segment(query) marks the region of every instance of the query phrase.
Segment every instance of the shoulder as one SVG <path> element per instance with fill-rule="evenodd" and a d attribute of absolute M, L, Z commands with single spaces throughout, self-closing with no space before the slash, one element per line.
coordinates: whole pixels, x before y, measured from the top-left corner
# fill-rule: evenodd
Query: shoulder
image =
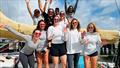
<path fill-rule="evenodd" d="M 98 36 L 99 36 L 101 35 L 97 32 L 93 33 Z"/>
<path fill-rule="evenodd" d="M 36 18 L 35 17 L 32 13 L 32 18 Z"/>
<path fill-rule="evenodd" d="M 48 26 L 48 31 L 51 30 L 55 29 L 53 28 L 55 27 L 51 26 L 49 28 Z"/>
<path fill-rule="evenodd" d="M 42 15 L 44 16 L 49 15 L 45 12 L 43 12 Z"/>
<path fill-rule="evenodd" d="M 32 38 L 32 36 L 30 35 L 26 35 L 27 38 Z"/>
<path fill-rule="evenodd" d="M 45 34 L 48 32 L 44 30 L 44 31 L 41 32 Z"/>
<path fill-rule="evenodd" d="M 55 26 L 52 26 L 48 27 L 48 29 L 53 29 L 54 27 Z"/>

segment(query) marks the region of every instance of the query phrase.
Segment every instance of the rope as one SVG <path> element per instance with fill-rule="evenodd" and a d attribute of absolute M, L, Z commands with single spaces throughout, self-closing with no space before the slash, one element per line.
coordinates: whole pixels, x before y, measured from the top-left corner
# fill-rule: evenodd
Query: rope
<path fill-rule="evenodd" d="M 1 47 L 0 53 L 8 49 L 13 46 L 12 45 L 9 45 L 9 43 L 3 46 L 3 47 Z M 4 49 L 3 47 L 5 47 Z M 11 42 L 10 42 L 11 43 Z M 8 45 L 8 46 L 7 46 Z M 7 47 L 6 46 L 7 46 Z M 2 48 L 3 48 L 3 49 Z"/>
<path fill-rule="evenodd" d="M 120 16 L 120 9 L 116 0 L 115 0 L 115 4 L 119 13 Z"/>

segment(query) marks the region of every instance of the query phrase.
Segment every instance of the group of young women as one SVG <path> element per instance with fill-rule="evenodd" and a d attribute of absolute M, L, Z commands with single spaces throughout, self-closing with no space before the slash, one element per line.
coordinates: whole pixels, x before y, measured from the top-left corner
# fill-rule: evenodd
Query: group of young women
<path fill-rule="evenodd" d="M 33 31 L 32 36 L 22 34 L 16 31 L 10 27 L 6 25 L 0 25 L 0 26 L 5 28 L 9 30 L 11 32 L 25 39 L 26 43 L 22 50 L 20 52 L 20 60 L 23 66 L 23 68 L 28 68 L 28 63 L 30 68 L 34 68 L 35 62 L 34 56 L 33 53 L 35 53 L 36 60 L 37 62 L 37 66 L 38 68 L 42 68 L 42 63 L 46 64 L 45 65 L 45 68 L 50 68 L 49 65 L 49 54 L 52 56 L 53 66 L 52 68 L 58 68 L 59 61 L 59 57 L 60 59 L 62 64 L 62 68 L 78 68 L 78 61 L 80 56 L 83 55 L 84 55 L 85 68 L 96 68 L 97 66 L 97 61 L 99 49 L 101 46 L 101 40 L 100 36 L 97 31 L 97 29 L 94 23 L 89 23 L 86 30 L 87 30 L 86 33 L 82 33 L 80 29 L 80 23 L 74 16 L 77 6 L 77 4 L 79 0 L 76 1 L 75 7 L 71 6 L 68 7 L 68 10 L 66 0 L 65 1 L 65 12 L 61 11 L 60 13 L 59 8 L 56 8 L 54 13 L 54 9 L 50 8 L 49 7 L 47 14 L 45 11 L 47 6 L 49 2 L 49 0 L 46 0 L 44 8 L 40 0 L 38 0 L 38 4 L 40 9 L 42 13 L 40 15 L 40 13 L 39 9 L 35 9 L 34 12 L 34 14 L 32 14 L 32 11 L 30 7 L 30 2 L 29 0 L 25 0 L 29 13 L 32 18 L 35 26 L 37 23 L 36 29 Z"/>

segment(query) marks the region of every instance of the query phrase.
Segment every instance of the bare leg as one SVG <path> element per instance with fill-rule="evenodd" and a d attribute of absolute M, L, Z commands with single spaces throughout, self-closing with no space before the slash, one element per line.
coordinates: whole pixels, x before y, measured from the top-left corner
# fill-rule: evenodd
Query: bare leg
<path fill-rule="evenodd" d="M 91 68 L 97 68 L 97 62 L 98 56 L 93 56 L 95 57 L 90 57 L 91 64 Z"/>
<path fill-rule="evenodd" d="M 57 56 L 52 56 L 54 66 L 52 67 L 54 68 L 58 68 L 59 57 Z"/>
<path fill-rule="evenodd" d="M 62 68 L 66 68 L 67 66 L 67 62 L 66 64 L 67 58 L 67 57 L 68 56 L 64 55 L 60 57 L 62 65 Z"/>
<path fill-rule="evenodd" d="M 45 68 L 49 68 L 49 50 L 47 50 L 44 56 L 44 60 Z"/>
<path fill-rule="evenodd" d="M 90 68 L 90 57 L 86 55 L 87 56 L 84 56 L 85 68 Z"/>
<path fill-rule="evenodd" d="M 36 57 L 38 68 L 42 68 L 42 54 L 41 53 L 37 53 L 37 59 Z"/>

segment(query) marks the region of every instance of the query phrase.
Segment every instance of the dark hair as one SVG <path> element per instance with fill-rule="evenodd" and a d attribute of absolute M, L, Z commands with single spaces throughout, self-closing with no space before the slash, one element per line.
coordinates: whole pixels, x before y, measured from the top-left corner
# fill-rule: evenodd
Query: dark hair
<path fill-rule="evenodd" d="M 36 28 L 37 30 L 41 30 L 41 28 L 39 26 L 41 22 L 42 22 L 46 23 L 45 22 L 42 18 L 40 21 L 39 20 Z M 45 29 L 44 28 L 44 30 L 45 30 Z"/>
<path fill-rule="evenodd" d="M 39 9 L 35 9 L 34 11 L 34 15 L 36 13 L 40 13 Z"/>
<path fill-rule="evenodd" d="M 94 28 L 93 32 L 97 32 L 97 30 L 96 25 L 92 22 L 88 24 L 87 27 L 87 33 L 89 30 L 89 26 L 92 25 L 93 25 Z"/>
<path fill-rule="evenodd" d="M 69 10 L 72 8 L 72 13 L 74 13 L 75 11 L 73 6 L 71 5 L 70 5 L 67 10 L 67 13 L 71 13 Z"/>
<path fill-rule="evenodd" d="M 34 29 L 32 33 L 32 37 L 33 37 L 33 33 L 34 34 L 36 30 L 37 30 L 39 29 Z"/>
<path fill-rule="evenodd" d="M 52 10 L 54 14 L 54 9 L 53 8 L 49 8 L 48 11 L 48 13 L 51 9 Z"/>
<path fill-rule="evenodd" d="M 54 8 L 56 9 L 54 10 L 59 12 L 59 8 Z"/>
<path fill-rule="evenodd" d="M 75 20 L 78 22 L 77 29 L 79 32 L 80 30 L 80 22 L 75 18 L 73 18 L 70 24 L 70 30 L 74 29 L 73 28 L 72 22 Z"/>
<path fill-rule="evenodd" d="M 64 10 L 63 12 L 62 10 L 60 13 L 61 16 L 62 13 L 65 14 Z"/>

